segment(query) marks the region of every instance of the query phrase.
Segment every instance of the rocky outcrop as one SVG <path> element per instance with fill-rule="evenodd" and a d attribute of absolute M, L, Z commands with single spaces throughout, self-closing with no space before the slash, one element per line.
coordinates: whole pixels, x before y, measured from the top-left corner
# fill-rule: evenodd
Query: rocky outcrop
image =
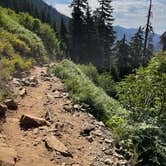
<path fill-rule="evenodd" d="M 49 122 L 42 118 L 36 117 L 31 115 L 27 115 L 25 114 L 21 116 L 20 123 L 21 127 L 25 129 L 38 127 L 41 126 L 49 125 Z"/>

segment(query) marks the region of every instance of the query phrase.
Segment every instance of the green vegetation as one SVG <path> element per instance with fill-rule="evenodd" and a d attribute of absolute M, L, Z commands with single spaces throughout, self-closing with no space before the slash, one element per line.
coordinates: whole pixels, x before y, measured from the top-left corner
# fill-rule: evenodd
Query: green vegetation
<path fill-rule="evenodd" d="M 114 97 L 116 96 L 116 93 L 115 82 L 111 75 L 107 72 L 101 73 L 99 73 L 94 65 L 90 64 L 91 65 L 77 65 L 86 76 L 88 76 L 88 77 L 95 85 L 104 89 L 104 90 L 109 96 Z"/>
<path fill-rule="evenodd" d="M 137 70 L 136 74 L 130 75 L 120 83 L 117 89 L 119 100 L 123 105 L 124 107 L 132 112 L 129 117 L 128 123 L 130 127 L 128 127 L 120 133 L 116 134 L 117 145 L 118 144 L 126 148 L 126 153 L 131 153 L 136 161 L 137 165 L 165 166 L 166 160 L 166 138 L 164 133 L 166 129 L 165 125 L 166 95 L 166 53 L 161 52 L 154 57 L 146 68 L 141 68 Z"/>
<path fill-rule="evenodd" d="M 0 68 L 1 66 L 0 75 L 0 100 L 6 97 L 9 93 L 9 87 L 6 87 L 6 84 L 10 76 L 19 76 L 22 71 L 28 70 L 36 63 L 40 63 L 45 62 L 56 57 L 59 52 L 59 41 L 56 36 L 56 35 L 49 25 L 43 24 L 40 20 L 36 19 L 25 13 L 16 14 L 15 12 L 9 9 L 0 8 Z"/>
<path fill-rule="evenodd" d="M 59 64 L 50 68 L 49 71 L 59 77 L 63 80 L 68 90 L 70 95 L 74 102 L 80 102 L 89 106 L 90 106 L 90 112 L 105 123 L 112 131 L 116 146 L 117 146 L 117 151 L 125 156 L 130 161 L 131 165 L 140 166 L 144 165 L 159 166 L 163 166 L 166 162 L 166 138 L 164 134 L 166 130 L 165 126 L 166 122 L 165 120 L 166 100 L 166 53 L 159 53 L 152 59 L 147 67 L 139 68 L 136 72 L 136 74 L 132 74 L 127 77 L 116 86 L 112 78 L 108 73 L 100 74 L 93 65 L 76 65 L 66 59 Z M 126 110 L 121 107 L 118 101 L 108 96 L 105 92 L 112 94 L 112 90 L 116 90 L 118 94 L 118 98 L 120 102 Z"/>
<path fill-rule="evenodd" d="M 61 78 L 64 82 L 68 90 L 70 95 L 74 102 L 84 103 L 90 106 L 91 108 L 91 113 L 98 118 L 98 119 L 103 121 L 111 127 L 114 125 L 118 125 L 125 120 L 123 120 L 123 119 L 126 113 L 126 112 L 120 105 L 117 101 L 110 97 L 105 93 L 103 89 L 96 86 L 94 84 L 79 68 L 79 67 L 70 61 L 66 60 L 64 60 L 59 64 L 50 68 L 49 72 L 53 73 L 57 76 Z"/>

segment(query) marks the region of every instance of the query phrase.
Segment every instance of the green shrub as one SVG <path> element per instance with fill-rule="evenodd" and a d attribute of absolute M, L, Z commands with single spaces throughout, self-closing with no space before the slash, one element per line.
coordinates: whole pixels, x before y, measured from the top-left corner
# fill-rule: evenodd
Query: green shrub
<path fill-rule="evenodd" d="M 146 68 L 141 68 L 137 70 L 136 75 L 133 74 L 128 76 L 125 80 L 120 83 L 117 89 L 119 97 L 119 99 L 124 106 L 128 109 L 134 111 L 132 112 L 140 115 L 139 119 L 137 115 L 137 120 L 142 119 L 140 119 L 142 115 L 147 114 L 151 116 L 156 116 L 156 114 L 160 114 L 166 110 L 166 59 L 166 53 L 160 53 L 154 57 Z"/>
<path fill-rule="evenodd" d="M 166 106 L 166 53 L 162 52 L 154 57 L 151 61 L 147 67 L 138 69 L 135 74 L 130 75 L 120 83 L 117 89 L 120 102 L 128 109 L 132 111 L 128 119 L 128 123 L 126 128 L 123 128 L 122 132 L 113 133 L 117 144 L 122 147 L 121 152 L 127 155 L 129 155 L 134 164 L 132 165 L 141 166 L 165 166 L 166 160 L 166 138 L 165 134 L 166 128 L 166 118 L 165 114 Z"/>
<path fill-rule="evenodd" d="M 3 12 L 2 13 L 3 9 L 0 13 L 1 17 L 0 22 L 1 27 L 2 27 L 7 31 L 13 34 L 19 39 L 25 42 L 31 49 L 31 56 L 33 56 L 39 59 L 40 59 L 40 56 L 44 56 L 47 55 L 47 52 L 41 39 L 34 33 L 25 28 L 11 18 Z"/>
<path fill-rule="evenodd" d="M 121 117 L 120 120 L 122 119 L 126 112 L 120 105 L 117 101 L 107 95 L 102 88 L 97 87 L 79 68 L 79 67 L 70 61 L 66 60 L 64 60 L 59 64 L 55 66 L 52 66 L 49 70 L 49 72 L 53 73 L 57 76 L 61 78 L 64 82 L 68 90 L 70 95 L 74 102 L 79 102 L 88 104 L 91 108 L 91 113 L 97 117 L 100 120 L 105 121 L 103 122 L 111 121 L 111 117 L 116 116 L 114 115 Z M 117 123 L 118 125 L 119 121 L 119 119 Z"/>
<path fill-rule="evenodd" d="M 111 73 L 99 73 L 96 68 L 96 67 L 90 64 L 91 65 L 78 65 L 78 66 L 85 75 L 88 76 L 89 79 L 95 83 L 95 85 L 104 89 L 104 90 L 109 96 L 114 97 L 116 96 L 115 82 L 110 74 Z"/>

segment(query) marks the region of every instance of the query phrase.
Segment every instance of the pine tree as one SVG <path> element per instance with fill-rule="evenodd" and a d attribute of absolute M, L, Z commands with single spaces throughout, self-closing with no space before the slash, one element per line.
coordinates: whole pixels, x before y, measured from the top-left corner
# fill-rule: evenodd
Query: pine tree
<path fill-rule="evenodd" d="M 87 3 L 85 16 L 84 21 L 84 46 L 85 50 L 84 61 L 86 63 L 92 63 L 97 66 L 99 66 L 101 62 L 100 59 L 99 40 L 98 36 L 97 35 L 97 31 L 95 25 L 94 18 L 92 14 L 91 10 L 88 3 Z"/>
<path fill-rule="evenodd" d="M 73 0 L 71 7 L 73 8 L 72 17 L 70 25 L 70 29 L 71 43 L 71 50 L 70 54 L 71 58 L 77 62 L 80 62 L 82 58 L 82 56 L 84 56 L 83 52 L 83 48 L 84 28 L 84 12 L 86 7 L 87 1 L 88 0 Z"/>
<path fill-rule="evenodd" d="M 166 32 L 164 32 L 160 38 L 160 40 L 163 46 L 163 51 L 166 51 Z"/>
<path fill-rule="evenodd" d="M 68 34 L 67 29 L 65 25 L 63 17 L 61 19 L 60 29 L 60 33 L 59 33 L 61 41 L 61 42 L 60 46 L 62 51 L 63 51 L 64 56 L 67 57 L 68 56 L 69 46 L 68 37 L 67 32 Z"/>
<path fill-rule="evenodd" d="M 138 68 L 141 64 L 142 66 L 142 57 L 144 45 L 143 39 L 144 41 L 143 34 L 143 30 L 140 26 L 137 33 L 136 31 L 136 33 L 132 38 L 130 44 L 130 51 L 131 61 L 131 65 L 132 69 Z"/>
<path fill-rule="evenodd" d="M 130 50 L 129 46 L 126 41 L 126 36 L 124 35 L 123 39 L 119 41 L 117 41 L 116 46 L 116 56 L 118 59 L 117 64 L 119 69 L 119 73 L 121 78 L 130 73 L 131 72 L 130 61 L 130 53 L 129 48 Z"/>
<path fill-rule="evenodd" d="M 110 58 L 115 37 L 115 32 L 113 30 L 113 22 L 114 20 L 112 15 L 113 11 L 113 9 L 111 5 L 112 0 L 98 0 L 100 5 L 98 9 L 96 10 L 94 14 L 95 14 L 96 22 L 99 35 L 100 41 L 100 46 L 102 47 L 103 51 L 103 55 L 101 55 L 103 59 L 105 65 L 108 67 L 109 65 Z"/>

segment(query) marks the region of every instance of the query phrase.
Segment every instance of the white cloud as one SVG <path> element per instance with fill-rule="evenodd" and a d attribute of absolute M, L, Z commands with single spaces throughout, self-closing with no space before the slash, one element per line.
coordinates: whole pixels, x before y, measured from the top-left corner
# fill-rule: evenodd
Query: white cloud
<path fill-rule="evenodd" d="M 113 0 L 114 13 L 115 21 L 115 25 L 120 25 L 126 27 L 135 27 L 144 26 L 146 23 L 146 18 L 149 4 L 149 0 Z M 166 0 L 153 0 L 153 17 L 152 24 L 153 22 L 154 31 L 161 34 L 162 33 L 166 30 L 166 5 Z M 55 6 L 60 12 L 68 16 L 71 16 L 71 12 L 72 10 L 73 9 L 69 8 L 69 4 L 62 3 L 59 3 L 55 4 Z M 94 9 L 98 6 L 98 1 L 96 0 L 89 0 L 89 3 L 93 10 Z"/>

